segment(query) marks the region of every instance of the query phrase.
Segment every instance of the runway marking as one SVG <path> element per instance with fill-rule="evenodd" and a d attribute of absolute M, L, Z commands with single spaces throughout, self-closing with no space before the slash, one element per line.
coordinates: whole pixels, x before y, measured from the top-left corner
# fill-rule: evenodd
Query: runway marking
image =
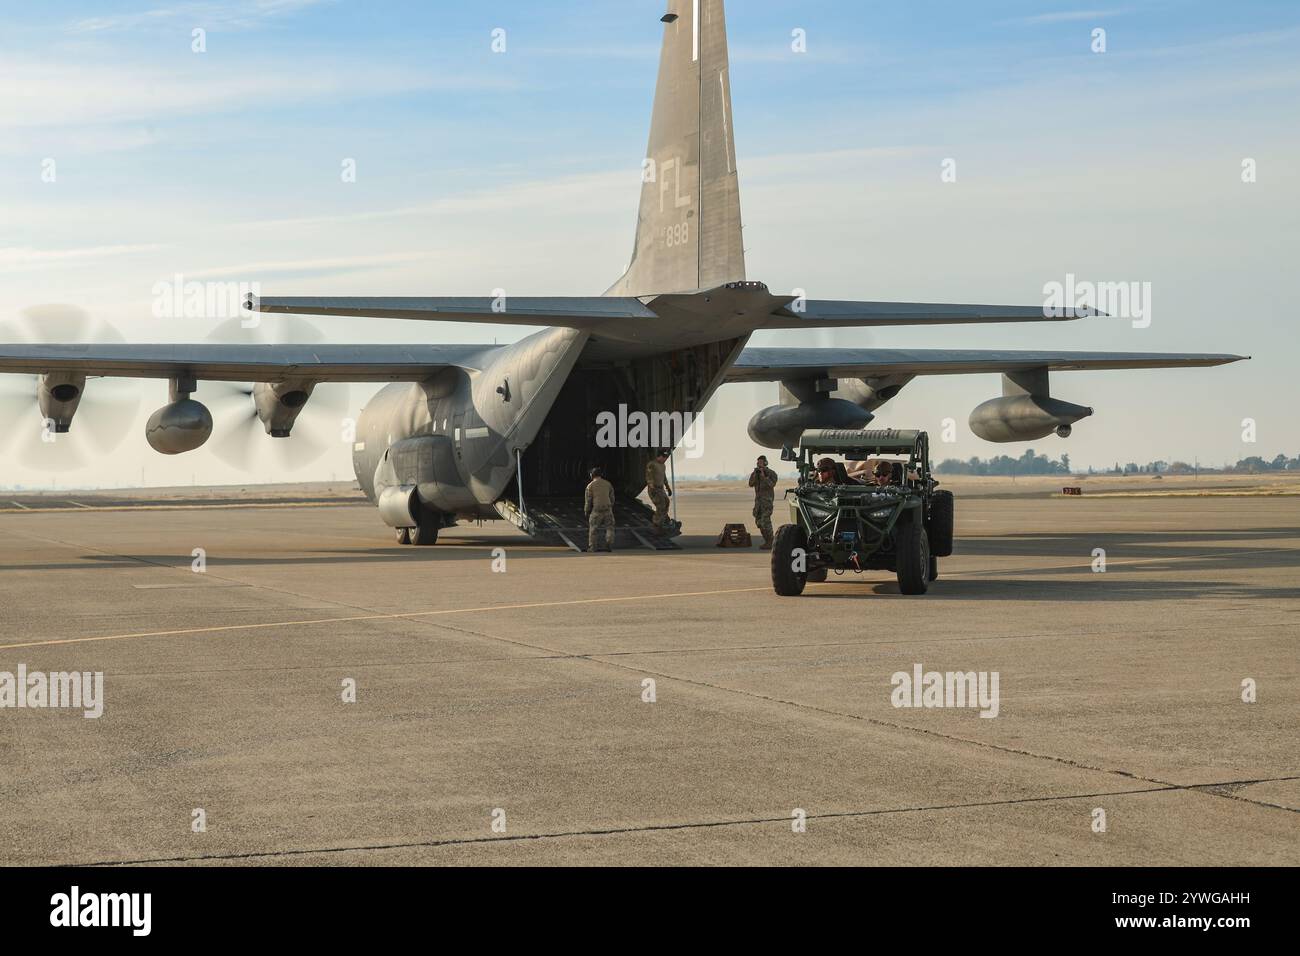
<path fill-rule="evenodd" d="M 689 597 L 698 597 L 740 593 L 766 592 L 771 589 L 767 586 L 583 599 L 562 601 L 447 609 L 315 619 L 214 626 L 210 627 L 116 634 L 7 644 L 0 645 L 0 650 L 6 650 L 138 638 L 169 637 L 237 631 L 383 620 L 393 620 L 435 617 L 499 610 L 517 610 Z M 1109 562 L 1110 566 L 1137 565 L 1156 562 L 1179 561 L 1237 553 L 1254 555 L 1271 553 L 1292 552 L 1292 547 L 1265 550 L 1225 549 L 1194 555 L 1166 556 Z M 1019 568 L 982 569 L 949 572 L 944 576 L 998 575 L 1025 571 L 1080 570 L 1089 566 L 1085 563 L 1077 565 Z M 822 584 L 810 584 L 815 588 L 833 587 L 842 582 L 829 581 Z M 553 649 L 538 646 L 544 651 Z M 874 583 L 868 580 L 856 583 Z"/>
<path fill-rule="evenodd" d="M 852 720 L 879 727 L 909 732 L 954 743 L 970 745 L 998 752 L 1052 762 L 1076 769 L 1114 775 L 1164 788 L 1176 789 L 1199 793 L 1203 791 L 1213 796 L 1300 814 L 1300 809 L 1206 788 L 1222 787 L 1228 784 L 1180 784 L 1120 769 L 1097 766 L 1075 759 L 977 739 L 943 731 L 835 709 L 694 678 L 621 663 L 593 653 L 587 659 L 621 669 L 758 700 L 834 717 Z M 1295 777 L 1253 779 L 1239 783 L 1255 783 L 1299 779 Z"/>
<path fill-rule="evenodd" d="M 515 604 L 364 615 L 343 617 L 227 625 L 148 632 L 127 633 L 7 644 L 0 645 L 0 650 L 138 638 L 167 637 L 249 630 L 384 620 L 394 620 L 420 618 L 493 611 L 503 611 L 679 598 L 708 596 L 771 590 L 767 586 L 687 592 L 679 592 Z"/>
<path fill-rule="evenodd" d="M 1273 488 L 1235 488 L 1223 490 L 1210 490 L 1210 492 L 1179 492 L 1175 490 L 1168 492 L 1094 492 L 1086 497 L 1093 498 L 1294 498 L 1300 495 L 1300 490 Z M 1052 498 L 1066 498 L 1065 494 L 1053 494 Z"/>
<path fill-rule="evenodd" d="M 220 583 L 203 582 L 183 583 L 178 582 L 170 583 L 136 584 L 131 585 L 132 589 L 147 590 L 186 589 L 204 588 L 208 589 L 251 588 L 255 585 L 236 582 L 232 582 L 220 578 Z"/>
<path fill-rule="evenodd" d="M 1130 559 L 1108 559 L 1107 567 L 1128 566 L 1152 563 L 1184 561 L 1235 555 L 1249 556 L 1277 553 L 1293 553 L 1296 548 L 1257 549 L 1224 547 L 1214 551 L 1189 554 L 1176 554 Z M 1091 558 L 1080 557 L 1080 563 L 1064 565 L 1018 566 L 999 568 L 980 568 L 964 570 L 942 570 L 940 580 L 956 577 L 978 575 L 996 575 L 1048 571 L 1088 571 L 1091 577 Z M 760 572 L 769 570 L 764 554 L 756 555 L 764 561 L 749 564 L 721 563 L 732 555 L 685 552 L 671 559 L 678 562 L 695 561 L 708 562 L 708 566 L 741 569 Z M 882 577 L 865 576 L 871 573 L 849 577 L 850 571 L 829 580 L 826 584 L 851 582 L 878 584 L 887 582 L 887 572 L 881 571 Z M 639 552 L 628 553 L 618 560 L 644 559 L 649 560 L 657 559 L 659 555 Z M 1002 535 L 970 536 L 971 540 L 1001 539 Z M 1014 558 L 1023 556 L 1009 555 Z"/>
<path fill-rule="evenodd" d="M 250 630 L 381 620 L 417 619 L 498 610 L 513 610 L 614 603 L 680 597 L 697 597 L 739 593 L 767 592 L 768 586 L 585 599 L 562 601 L 361 615 L 346 617 L 225 625 L 207 627 L 117 634 L 5 644 L 0 645 L 0 650 L 153 637 L 168 637 Z M 1197 554 L 1110 561 L 1111 566 L 1139 565 L 1148 563 L 1189 560 L 1237 553 L 1253 555 L 1294 551 L 1290 548 L 1260 550 L 1219 548 L 1214 551 Z M 1026 571 L 1079 571 L 1088 567 L 1086 563 L 1043 567 L 981 569 L 947 572 L 946 577 L 981 575 L 1001 575 Z M 40 539 L 68 547 L 88 547 L 102 553 L 114 553 L 97 548 L 36 536 Z M 834 580 L 819 584 L 809 584 L 811 588 L 833 588 L 842 581 Z M 523 642 L 510 642 L 553 653 L 555 649 Z M 688 553 L 677 560 L 710 560 L 704 555 L 692 555 Z M 229 578 L 221 578 L 235 586 L 262 587 Z M 170 567 L 128 555 L 117 555 L 164 568 Z M 626 556 L 645 559 L 659 556 L 633 552 Z M 757 571 L 764 569 L 761 564 L 743 566 Z M 875 583 L 869 579 L 850 583 Z M 307 595 L 285 591 L 299 597 Z M 255 506 L 251 507 L 276 507 L 280 505 Z"/>
<path fill-rule="evenodd" d="M 72 500 L 66 500 L 66 503 L 77 507 L 90 510 L 94 510 L 93 506 Z"/>
<path fill-rule="evenodd" d="M 277 502 L 265 503 L 251 502 L 247 503 L 229 502 L 196 505 L 190 504 L 113 505 L 93 506 L 70 501 L 66 502 L 83 508 L 105 512 L 142 511 L 198 511 L 244 509 L 291 508 L 313 508 L 351 506 L 357 506 L 368 503 L 364 501 L 343 500 L 338 502 Z M 17 513 L 17 509 L 35 514 L 56 513 L 70 511 L 65 507 L 31 507 L 16 501 L 10 502 L 18 508 L 0 508 L 0 513 Z"/>
<path fill-rule="evenodd" d="M 775 817 L 760 817 L 619 826 L 577 830 L 494 836 L 456 837 L 410 842 L 190 855 L 173 857 L 120 860 L 105 860 L 70 865 L 111 867 L 118 866 L 315 855 L 322 854 L 430 848 L 496 843 L 520 843 L 529 841 L 678 831 L 772 824 L 790 824 L 790 815 Z M 1012 806 L 1123 796 L 1175 792 L 1297 779 L 1293 777 L 1283 777 L 1186 786 L 1166 785 L 1111 791 L 1023 797 L 962 803 L 880 808 L 868 810 L 849 810 L 807 814 L 808 820 L 828 820 Z"/>
<path fill-rule="evenodd" d="M 533 656 L 518 656 L 422 658 L 388 661 L 353 661 L 347 666 L 365 670 L 418 667 L 477 666 L 488 664 L 527 664 L 556 661 L 591 661 L 599 663 L 608 658 L 712 654 L 760 651 L 797 651 L 815 649 L 852 649 L 902 645 L 910 642 L 900 640 L 808 642 L 782 644 L 719 645 L 577 652 L 565 652 L 468 629 L 437 625 L 455 633 L 547 651 Z M 137 678 L 152 680 L 162 676 L 304 671 L 335 671 L 339 664 L 267 665 L 206 668 L 114 671 L 114 680 Z M 1052 632 L 924 639 L 917 643 L 971 643 L 1028 640 L 1075 640 L 1081 636 L 1110 636 L 1109 630 L 1075 630 L 1069 633 Z M 1198 625 L 1144 630 L 1143 636 L 1181 635 L 1186 632 L 1221 631 L 1223 624 Z M 1254 629 L 1289 624 L 1284 621 L 1270 622 L 1255 623 Z"/>

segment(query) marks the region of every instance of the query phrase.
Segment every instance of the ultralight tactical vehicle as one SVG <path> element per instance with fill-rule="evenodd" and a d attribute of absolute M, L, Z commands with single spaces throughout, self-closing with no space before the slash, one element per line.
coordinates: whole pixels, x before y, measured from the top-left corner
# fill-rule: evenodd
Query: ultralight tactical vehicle
<path fill-rule="evenodd" d="M 829 572 L 895 571 L 903 594 L 923 594 L 938 576 L 938 558 L 951 555 L 953 544 L 954 501 L 951 492 L 938 490 L 931 469 L 927 433 L 916 430 L 857 430 L 821 429 L 803 431 L 797 455 L 788 448 L 781 458 L 799 463 L 798 487 L 786 492 L 793 522 L 778 528 L 772 550 L 772 579 L 776 593 L 793 597 L 802 593 L 808 581 L 825 582 Z M 829 460 L 830 455 L 841 456 L 845 461 Z"/>

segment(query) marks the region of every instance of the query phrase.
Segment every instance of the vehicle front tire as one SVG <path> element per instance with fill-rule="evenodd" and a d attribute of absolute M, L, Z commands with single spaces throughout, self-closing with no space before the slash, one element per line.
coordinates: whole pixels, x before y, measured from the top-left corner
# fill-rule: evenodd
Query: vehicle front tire
<path fill-rule="evenodd" d="M 918 513 L 898 529 L 897 550 L 897 576 L 901 593 L 909 595 L 925 594 L 928 589 L 931 560 L 928 535 Z"/>
<path fill-rule="evenodd" d="M 774 538 L 771 554 L 771 571 L 774 590 L 780 596 L 798 596 L 804 591 L 808 572 L 796 572 L 793 567 L 795 559 L 794 551 L 801 548 L 806 562 L 807 538 L 803 528 L 797 524 L 786 524 L 778 529 Z"/>

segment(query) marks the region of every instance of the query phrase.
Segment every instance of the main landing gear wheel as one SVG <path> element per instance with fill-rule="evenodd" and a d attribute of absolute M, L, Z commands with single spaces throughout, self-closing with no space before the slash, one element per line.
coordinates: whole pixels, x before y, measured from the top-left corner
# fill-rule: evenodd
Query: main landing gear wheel
<path fill-rule="evenodd" d="M 410 528 L 396 528 L 396 540 L 399 545 L 411 545 Z"/>
<path fill-rule="evenodd" d="M 409 529 L 409 543 L 414 546 L 431 546 L 435 544 L 437 540 L 439 532 L 439 526 L 435 524 L 425 524 L 415 528 Z"/>

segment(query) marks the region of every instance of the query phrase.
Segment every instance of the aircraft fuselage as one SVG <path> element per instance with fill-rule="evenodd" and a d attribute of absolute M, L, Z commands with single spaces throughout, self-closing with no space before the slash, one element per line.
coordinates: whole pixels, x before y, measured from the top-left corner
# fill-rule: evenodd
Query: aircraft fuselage
<path fill-rule="evenodd" d="M 393 383 L 380 390 L 360 414 L 352 463 L 361 488 L 394 527 L 422 516 L 403 509 L 422 508 L 449 523 L 452 518 L 498 518 L 498 501 L 581 496 L 589 468 L 599 463 L 623 495 L 634 498 L 644 486 L 644 465 L 654 451 L 649 447 L 601 447 L 597 439 L 597 414 L 624 406 L 635 411 L 700 413 L 749 337 L 747 333 L 718 342 L 717 333 L 691 336 L 713 340 L 668 350 L 603 339 L 597 333 L 568 329 L 545 329 L 506 347 L 486 347 L 475 368 L 445 368 L 423 383 Z"/>

